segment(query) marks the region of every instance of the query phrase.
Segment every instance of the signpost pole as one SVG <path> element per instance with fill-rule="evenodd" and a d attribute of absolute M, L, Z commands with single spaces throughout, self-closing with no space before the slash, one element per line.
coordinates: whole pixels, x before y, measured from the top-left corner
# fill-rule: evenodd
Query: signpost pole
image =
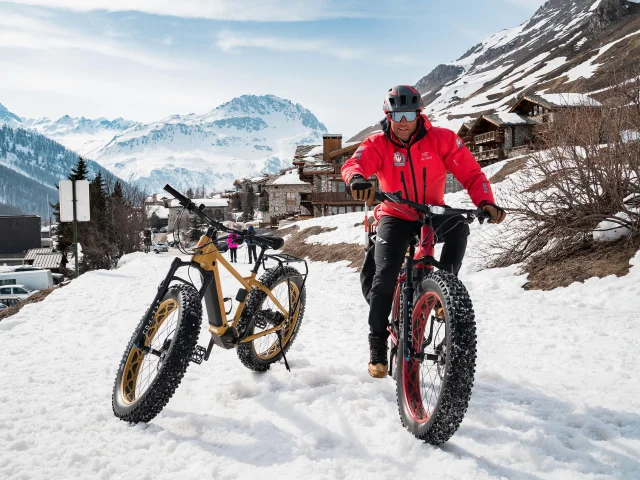
<path fill-rule="evenodd" d="M 72 178 L 72 192 L 73 214 L 73 226 L 74 248 L 75 270 L 75 277 L 78 278 L 78 248 L 77 225 L 77 212 L 76 205 L 77 201 L 76 194 L 76 180 Z"/>

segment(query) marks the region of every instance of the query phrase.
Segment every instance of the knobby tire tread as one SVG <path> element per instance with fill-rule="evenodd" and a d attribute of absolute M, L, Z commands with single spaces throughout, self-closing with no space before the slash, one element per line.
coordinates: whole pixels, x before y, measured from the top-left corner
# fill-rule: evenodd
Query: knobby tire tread
<path fill-rule="evenodd" d="M 164 408 L 177 389 L 186 371 L 198 341 L 202 316 L 202 304 L 197 290 L 191 285 L 182 284 L 170 286 L 168 293 L 172 291 L 176 292 L 180 303 L 180 312 L 181 316 L 178 321 L 177 330 L 174 335 L 170 352 L 165 359 L 160 371 L 140 400 L 135 403 L 133 408 L 126 412 L 119 409 L 115 397 L 120 394 L 120 384 L 122 380 L 122 371 L 139 330 L 145 328 L 144 318 L 140 321 L 129 342 L 122 359 L 114 387 L 112 398 L 112 403 L 114 414 L 123 421 L 134 423 L 151 421 Z M 159 303 L 168 298 L 167 296 Z"/>
<path fill-rule="evenodd" d="M 438 284 L 444 293 L 445 311 L 449 316 L 449 328 L 452 348 L 445 386 L 433 414 L 435 419 L 427 431 L 419 434 L 413 433 L 416 437 L 430 444 L 437 445 L 443 444 L 451 438 L 460 426 L 468 407 L 474 381 L 477 343 L 475 317 L 471 300 L 466 288 L 458 278 L 449 272 L 438 271 L 426 277 Z M 397 404 L 402 424 L 411 431 L 414 425 L 406 421 L 403 412 L 404 392 L 400 381 L 396 382 Z M 396 371 L 401 372 L 403 357 L 399 351 L 396 363 Z M 415 298 L 416 302 L 424 292 L 420 287 Z M 402 332 L 402 318 L 399 331 Z"/>
<path fill-rule="evenodd" d="M 253 321 L 254 317 L 267 297 L 267 294 L 261 290 L 254 288 L 250 292 L 237 327 L 241 337 L 251 335 L 254 327 Z M 282 359 L 283 354 L 282 350 L 272 358 L 266 361 L 259 358 L 254 351 L 253 342 L 238 343 L 236 350 L 239 358 L 244 366 L 249 369 L 256 372 L 266 372 L 270 367 L 270 365 Z M 283 271 L 279 266 L 268 270 L 260 277 L 259 281 L 268 288 L 271 289 L 284 277 L 288 275 L 294 276 L 291 281 L 296 281 L 299 288 L 302 276 L 296 269 L 286 266 Z M 306 302 L 306 287 L 300 291 L 300 307 L 297 322 L 293 332 L 289 339 L 283 346 L 284 353 L 286 354 L 293 343 L 301 326 L 304 314 Z"/>

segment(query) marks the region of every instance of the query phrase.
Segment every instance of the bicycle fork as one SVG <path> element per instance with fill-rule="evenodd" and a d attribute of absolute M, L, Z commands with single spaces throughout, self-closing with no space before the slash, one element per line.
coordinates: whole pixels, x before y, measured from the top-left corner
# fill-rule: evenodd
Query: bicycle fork
<path fill-rule="evenodd" d="M 415 244 L 412 242 L 409 249 L 409 255 L 406 260 L 405 265 L 405 283 L 403 289 L 403 329 L 400 333 L 403 337 L 403 351 L 401 353 L 407 362 L 409 361 L 413 353 L 412 338 L 413 338 L 412 325 L 411 318 L 412 320 L 413 300 L 414 292 L 412 275 L 414 262 L 413 258 L 415 253 Z"/>

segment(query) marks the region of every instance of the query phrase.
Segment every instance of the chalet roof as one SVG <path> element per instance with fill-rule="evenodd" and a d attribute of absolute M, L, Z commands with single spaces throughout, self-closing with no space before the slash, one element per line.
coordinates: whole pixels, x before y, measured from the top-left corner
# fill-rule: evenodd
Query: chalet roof
<path fill-rule="evenodd" d="M 352 153 L 355 152 L 362 142 L 358 142 L 354 142 L 340 149 L 330 152 L 329 157 L 329 158 L 333 159 L 343 155 L 347 155 Z"/>
<path fill-rule="evenodd" d="M 321 145 L 297 145 L 296 148 L 293 159 L 294 164 L 297 161 L 301 162 L 305 161 L 305 159 L 312 150 L 317 147 L 321 147 Z"/>
<path fill-rule="evenodd" d="M 32 266 L 36 267 L 48 269 L 55 268 L 60 268 L 63 258 L 62 252 L 52 252 L 54 253 L 38 254 L 35 256 L 35 260 Z"/>
<path fill-rule="evenodd" d="M 488 114 L 484 115 L 479 118 L 484 118 L 489 121 L 499 126 L 535 124 L 536 122 L 525 116 L 520 115 L 515 113 L 507 112 L 498 112 L 500 113 Z"/>
<path fill-rule="evenodd" d="M 266 184 L 267 186 L 274 185 L 310 185 L 309 183 L 301 180 L 297 172 L 289 172 L 282 175 L 272 177 L 268 180 Z"/>
<path fill-rule="evenodd" d="M 39 248 L 29 249 L 27 252 L 26 256 L 24 257 L 24 261 L 33 260 L 35 260 L 36 256 L 40 254 L 47 254 L 52 253 L 54 252 L 53 248 L 49 247 L 50 248 Z"/>
<path fill-rule="evenodd" d="M 469 121 L 463 123 L 457 132 L 458 136 L 463 136 L 472 128 L 475 123 L 475 121 Z"/>
<path fill-rule="evenodd" d="M 522 101 L 528 101 L 549 109 L 554 109 L 572 107 L 598 107 L 603 105 L 587 95 L 578 93 L 556 93 L 554 94 L 527 94 L 518 99 L 515 105 L 510 110 L 511 113 L 517 108 Z"/>

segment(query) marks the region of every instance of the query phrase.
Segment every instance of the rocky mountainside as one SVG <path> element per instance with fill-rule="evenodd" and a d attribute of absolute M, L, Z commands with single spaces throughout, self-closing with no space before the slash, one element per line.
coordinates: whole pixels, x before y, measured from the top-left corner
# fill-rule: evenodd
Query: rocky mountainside
<path fill-rule="evenodd" d="M 32 129 L 95 161 L 125 180 L 135 182 L 150 191 L 159 191 L 167 182 L 179 189 L 204 185 L 209 190 L 218 190 L 230 187 L 234 179 L 266 172 L 274 173 L 290 164 L 296 145 L 302 143 L 319 143 L 327 129 L 311 112 L 300 105 L 272 95 L 260 96 L 245 95 L 234 99 L 204 114 L 174 115 L 152 123 L 138 123 L 120 119 L 112 120 L 63 117 L 55 121 L 46 119 L 34 120 L 11 118 L 12 125 Z M 0 111 L 0 124 L 3 117 Z"/>
<path fill-rule="evenodd" d="M 435 124 L 457 130 L 463 122 L 483 113 L 508 109 L 519 93 L 563 93 L 567 92 L 588 93 L 597 92 L 615 82 L 616 78 L 640 74 L 640 0 L 549 0 L 526 22 L 515 28 L 498 32 L 470 49 L 456 61 L 446 65 L 439 65 L 414 85 L 421 93 L 426 106 L 425 111 Z M 350 141 L 360 140 L 379 128 L 377 123 L 356 134 Z"/>

